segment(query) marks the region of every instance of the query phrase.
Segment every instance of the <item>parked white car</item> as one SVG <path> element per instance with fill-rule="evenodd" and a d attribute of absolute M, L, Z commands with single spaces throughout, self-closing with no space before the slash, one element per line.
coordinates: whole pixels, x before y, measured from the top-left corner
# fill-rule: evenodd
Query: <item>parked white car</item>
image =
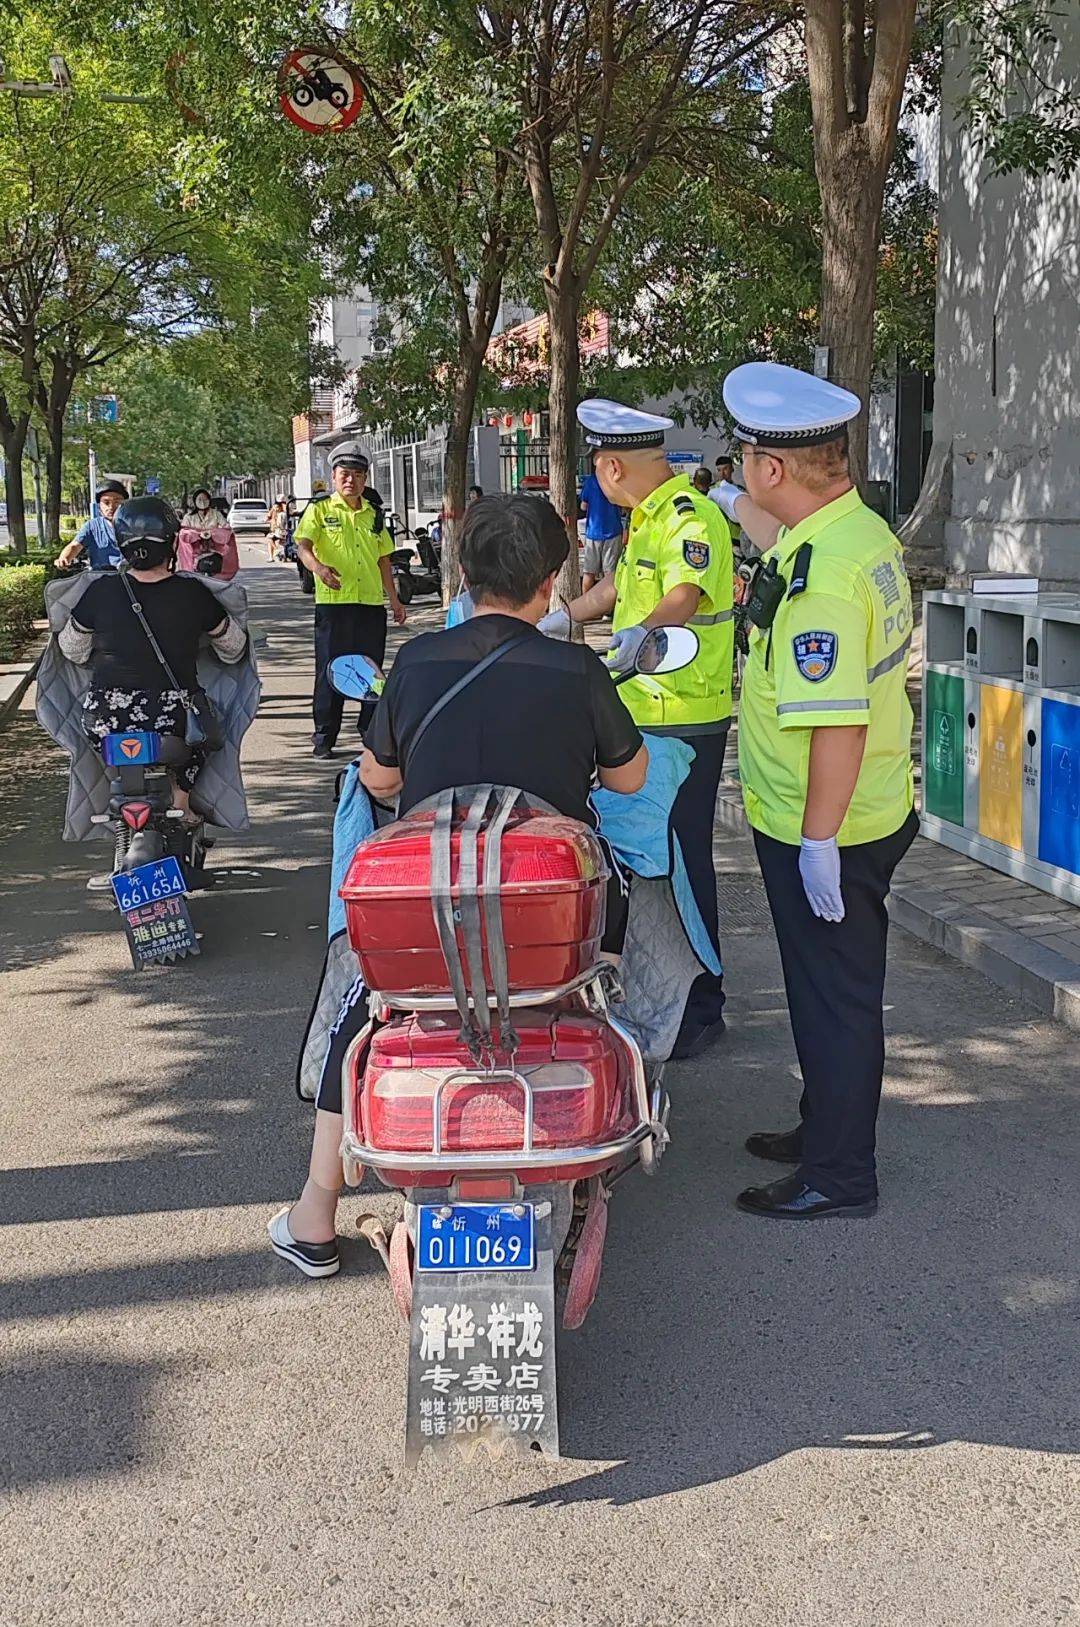
<path fill-rule="evenodd" d="M 244 531 L 254 531 L 267 532 L 269 520 L 268 504 L 261 498 L 236 498 L 228 511 L 227 524 L 238 534 Z"/>

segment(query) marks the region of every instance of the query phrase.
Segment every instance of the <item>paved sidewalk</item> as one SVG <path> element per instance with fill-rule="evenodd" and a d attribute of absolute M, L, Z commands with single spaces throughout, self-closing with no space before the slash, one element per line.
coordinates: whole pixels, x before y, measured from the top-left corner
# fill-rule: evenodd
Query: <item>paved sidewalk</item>
<path fill-rule="evenodd" d="M 891 919 L 916 937 L 967 964 L 1004 989 L 1074 1029 L 1080 1029 L 1080 908 L 920 836 L 896 872 L 889 903 Z M 729 777 L 721 786 L 717 823 L 720 830 L 737 833 L 748 830 L 739 783 Z"/>

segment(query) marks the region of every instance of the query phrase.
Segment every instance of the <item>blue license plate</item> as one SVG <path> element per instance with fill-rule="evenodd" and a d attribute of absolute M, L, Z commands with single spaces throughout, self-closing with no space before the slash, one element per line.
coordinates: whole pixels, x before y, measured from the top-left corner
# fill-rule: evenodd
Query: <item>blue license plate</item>
<path fill-rule="evenodd" d="M 161 748 L 161 735 L 154 731 L 131 731 L 127 733 L 110 733 L 105 736 L 102 745 L 102 756 L 106 766 L 114 767 L 155 765 L 159 760 Z"/>
<path fill-rule="evenodd" d="M 532 1204 L 456 1204 L 451 1206 L 421 1205 L 419 1209 L 417 1240 L 417 1270 L 431 1272 L 502 1271 L 532 1271 L 535 1267 L 534 1217 Z"/>
<path fill-rule="evenodd" d="M 170 856 L 113 876 L 112 884 L 119 910 L 126 912 L 157 900 L 186 893 L 186 888 L 178 859 Z"/>

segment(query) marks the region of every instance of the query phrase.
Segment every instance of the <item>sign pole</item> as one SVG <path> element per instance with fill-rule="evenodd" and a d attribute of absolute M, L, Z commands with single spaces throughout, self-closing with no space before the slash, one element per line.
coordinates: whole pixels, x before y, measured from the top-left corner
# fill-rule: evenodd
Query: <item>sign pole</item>
<path fill-rule="evenodd" d="M 97 488 L 97 461 L 95 452 L 88 433 L 88 468 L 89 490 L 89 514 L 93 516 L 95 503 L 95 495 Z"/>

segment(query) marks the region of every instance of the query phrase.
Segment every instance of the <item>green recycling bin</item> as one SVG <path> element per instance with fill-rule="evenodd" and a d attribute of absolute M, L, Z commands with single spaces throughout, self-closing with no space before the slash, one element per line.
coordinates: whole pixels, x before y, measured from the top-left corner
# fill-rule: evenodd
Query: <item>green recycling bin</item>
<path fill-rule="evenodd" d="M 962 827 L 964 822 L 964 679 L 957 674 L 928 670 L 926 677 L 925 761 L 923 766 L 924 811 Z"/>

